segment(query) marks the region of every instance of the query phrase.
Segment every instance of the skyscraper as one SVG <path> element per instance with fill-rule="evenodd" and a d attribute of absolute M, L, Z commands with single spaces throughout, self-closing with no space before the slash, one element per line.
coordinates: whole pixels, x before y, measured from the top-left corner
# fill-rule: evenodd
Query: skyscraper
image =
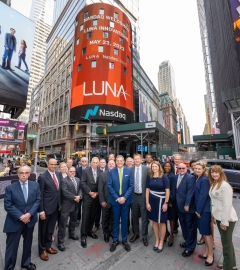
<path fill-rule="evenodd" d="M 0 0 L 2 2 L 9 6 L 11 6 L 11 0 Z"/>

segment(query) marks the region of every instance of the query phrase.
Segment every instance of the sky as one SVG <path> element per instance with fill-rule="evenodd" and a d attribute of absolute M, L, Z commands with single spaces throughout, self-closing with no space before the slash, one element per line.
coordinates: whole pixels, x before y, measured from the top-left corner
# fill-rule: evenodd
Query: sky
<path fill-rule="evenodd" d="M 139 0 L 140 6 L 139 12 L 140 32 L 140 52 L 141 64 L 147 74 L 157 89 L 158 89 L 157 75 L 160 63 L 166 60 L 170 61 L 175 72 L 176 94 L 183 108 L 190 130 L 191 136 L 196 135 L 202 135 L 206 120 L 205 116 L 204 99 L 204 94 L 206 94 L 206 90 L 204 68 L 198 16 L 197 7 L 197 0 L 186 0 L 182 1 L 176 0 Z M 28 17 L 30 13 L 31 4 L 32 0 L 12 0 L 12 7 L 24 15 Z"/>

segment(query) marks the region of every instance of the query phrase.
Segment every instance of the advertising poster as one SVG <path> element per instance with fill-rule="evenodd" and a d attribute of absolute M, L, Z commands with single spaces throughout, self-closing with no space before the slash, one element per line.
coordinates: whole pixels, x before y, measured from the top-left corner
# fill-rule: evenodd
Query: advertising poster
<path fill-rule="evenodd" d="M 238 55 L 240 59 L 240 4 L 239 0 L 229 0 L 230 4 L 232 17 L 233 23 L 234 34 L 237 45 Z"/>
<path fill-rule="evenodd" d="M 25 124 L 21 122 L 10 120 L 4 119 L 0 119 L 0 142 L 15 143 L 22 143 L 22 142 L 24 139 L 24 134 Z"/>
<path fill-rule="evenodd" d="M 26 105 L 27 96 L 30 72 L 31 70 L 31 60 L 35 27 L 35 23 L 27 18 L 8 6 L 0 2 L 0 9 L 1 13 L 0 20 L 0 104 L 12 106 L 25 109 Z"/>
<path fill-rule="evenodd" d="M 139 122 L 156 121 L 158 121 L 158 110 L 155 106 L 146 96 L 146 95 L 141 92 L 139 92 Z M 162 118 L 163 120 L 163 117 Z"/>

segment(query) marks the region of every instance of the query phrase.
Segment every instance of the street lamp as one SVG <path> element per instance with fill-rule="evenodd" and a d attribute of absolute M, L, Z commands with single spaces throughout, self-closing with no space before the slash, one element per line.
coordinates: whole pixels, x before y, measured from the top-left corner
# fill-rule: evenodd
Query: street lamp
<path fill-rule="evenodd" d="M 91 140 L 92 130 L 91 132 L 92 125 L 91 120 L 89 118 L 85 118 L 81 116 L 82 119 L 87 120 L 89 121 L 90 131 L 90 136 L 88 144 L 88 158 L 90 164 L 90 150 Z M 87 149 L 87 144 L 86 147 Z"/>

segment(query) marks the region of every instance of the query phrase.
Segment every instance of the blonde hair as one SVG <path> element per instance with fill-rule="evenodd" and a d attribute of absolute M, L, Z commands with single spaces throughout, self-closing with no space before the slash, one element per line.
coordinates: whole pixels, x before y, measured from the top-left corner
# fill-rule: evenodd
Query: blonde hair
<path fill-rule="evenodd" d="M 206 163 L 202 161 L 197 161 L 194 166 L 194 167 L 198 165 L 201 166 L 204 171 L 203 171 L 202 175 L 204 176 L 208 176 L 207 167 L 206 168 Z"/>
<path fill-rule="evenodd" d="M 58 171 L 61 172 L 61 169 L 60 171 L 61 166 L 65 164 L 67 166 L 65 162 L 61 162 L 59 165 Z"/>
<path fill-rule="evenodd" d="M 159 167 L 158 176 L 160 178 L 163 176 L 164 172 L 162 168 L 162 167 L 159 162 L 155 161 L 154 160 L 151 164 L 151 166 L 149 172 L 150 178 L 153 178 L 154 174 L 153 170 L 152 169 L 152 165 L 154 164 L 158 166 Z"/>
<path fill-rule="evenodd" d="M 216 187 L 217 191 L 221 186 L 224 181 L 227 182 L 227 179 L 225 173 L 223 171 L 221 166 L 218 165 L 214 165 L 210 167 L 209 172 L 209 176 L 210 186 L 212 187 L 215 181 L 212 177 L 211 174 L 212 172 L 216 172 L 220 174 L 220 176 L 218 181 L 217 188 Z"/>

